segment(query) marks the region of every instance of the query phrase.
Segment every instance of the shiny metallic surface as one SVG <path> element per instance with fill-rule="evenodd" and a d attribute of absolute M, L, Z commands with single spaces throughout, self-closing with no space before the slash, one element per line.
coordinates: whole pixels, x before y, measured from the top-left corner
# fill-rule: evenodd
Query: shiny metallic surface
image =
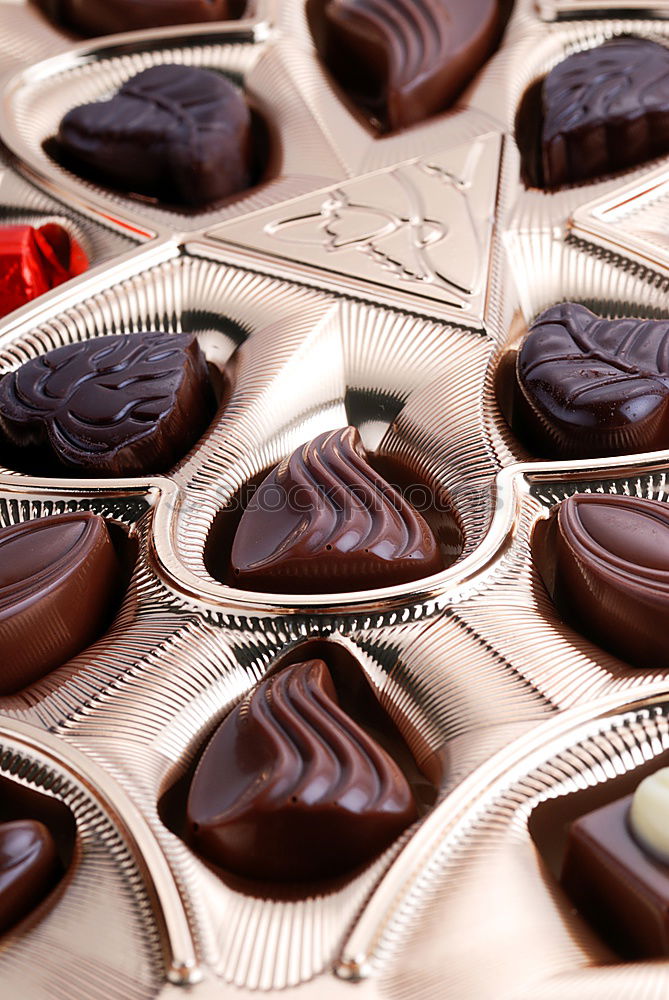
<path fill-rule="evenodd" d="M 560 900 L 529 836 L 528 818 L 538 802 L 632 769 L 668 747 L 665 672 L 633 669 L 564 625 L 547 596 L 532 560 L 531 531 L 563 497 L 584 490 L 669 499 L 669 453 L 570 464 L 535 462 L 501 415 L 499 376 L 537 312 L 570 297 L 606 315 L 669 316 L 669 167 L 664 159 L 619 176 L 549 194 L 523 187 L 514 133 L 516 112 L 526 89 L 570 53 L 631 32 L 669 44 L 667 3 L 517 0 L 501 46 L 451 110 L 403 133 L 379 137 L 342 96 L 316 55 L 302 0 L 256 0 L 242 22 L 155 30 L 81 42 L 49 25 L 29 2 L 0 0 L 0 56 L 2 60 L 0 210 L 3 221 L 60 221 L 89 252 L 92 270 L 8 316 L 0 323 L 0 374 L 53 347 L 104 334 L 154 329 L 195 332 L 214 370 L 235 357 L 233 393 L 202 440 L 169 475 L 137 480 L 42 480 L 0 469 L 0 525 L 70 510 L 95 510 L 126 531 L 138 552 L 125 600 L 110 631 L 98 642 L 30 688 L 0 702 L 0 768 L 21 783 L 49 774 L 74 813 L 82 849 L 65 892 L 34 926 L 7 938 L 0 955 L 0 976 L 15 997 L 114 998 L 245 997 L 275 991 L 285 996 L 521 1000 L 569 996 L 639 1000 L 667 995 L 667 974 L 662 964 L 606 965 L 602 945 Z M 312 637 L 351 652 L 420 765 L 439 787 L 433 809 L 367 869 L 331 891 L 289 898 L 245 891 L 204 864 L 162 820 L 160 798 L 188 769 L 218 722 L 284 653 Z M 444 572 L 411 585 L 345 594 L 276 595 L 240 591 L 210 576 L 204 557 L 213 524 L 241 487 L 312 436 L 350 421 L 358 426 L 366 447 L 401 462 L 417 478 L 448 497 L 464 546 Z M 104 190 L 63 170 L 43 150 L 66 110 L 106 96 L 140 68 L 172 61 L 213 68 L 242 83 L 274 130 L 275 164 L 263 182 L 235 202 L 190 215 Z"/>

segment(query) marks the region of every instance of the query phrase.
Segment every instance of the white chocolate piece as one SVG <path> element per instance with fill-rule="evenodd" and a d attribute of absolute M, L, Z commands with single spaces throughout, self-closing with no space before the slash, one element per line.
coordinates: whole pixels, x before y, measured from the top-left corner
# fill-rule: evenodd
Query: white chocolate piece
<path fill-rule="evenodd" d="M 630 825 L 634 835 L 642 847 L 646 849 L 662 862 L 669 864 L 669 766 L 659 770 L 642 781 L 634 795 L 629 816 Z"/>

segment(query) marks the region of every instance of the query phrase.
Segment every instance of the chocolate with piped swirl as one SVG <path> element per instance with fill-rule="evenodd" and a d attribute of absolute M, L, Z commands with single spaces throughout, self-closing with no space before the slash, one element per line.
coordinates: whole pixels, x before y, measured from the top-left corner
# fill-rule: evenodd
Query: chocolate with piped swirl
<path fill-rule="evenodd" d="M 536 454 L 552 459 L 565 458 L 603 457 L 669 448 L 669 322 L 626 318 L 613 320 L 601 319 L 579 304 L 563 303 L 544 312 L 533 324 L 517 356 L 515 373 L 517 389 L 511 423 Z"/>
<path fill-rule="evenodd" d="M 218 73 L 188 66 L 164 64 L 152 67 L 127 80 L 110 100 L 75 107 L 66 114 L 60 123 L 55 148 L 59 160 L 68 168 L 102 184 L 108 184 L 132 194 L 146 195 L 165 202 L 197 208 L 243 191 L 251 185 L 253 151 L 251 113 L 243 94 L 230 80 Z"/>
<path fill-rule="evenodd" d="M 44 898 L 54 886 L 61 874 L 61 870 L 55 841 L 50 831 L 40 822 L 30 819 L 0 823 L 0 933 L 4 933 L 32 911 Z"/>
<path fill-rule="evenodd" d="M 598 47 L 573 54 L 559 64 L 548 74 L 543 86 L 542 167 L 544 185 L 549 188 L 581 182 L 635 166 L 669 151 L 669 48 L 651 40 L 631 37 L 612 39 Z"/>
<path fill-rule="evenodd" d="M 215 405 L 207 365 L 196 338 L 190 334 L 171 335 L 160 332 L 101 337 L 68 345 L 34 358 L 0 380 L 0 445 L 4 445 L 4 458 L 37 475 L 49 472 L 115 477 L 163 472 L 176 463 L 197 440 L 210 421 Z"/>
<path fill-rule="evenodd" d="M 7 695 L 24 688 L 66 662 L 96 640 L 105 629 L 118 597 L 122 571 L 105 520 L 92 513 L 83 512 L 35 519 L 0 529 L 0 695 Z"/>
<path fill-rule="evenodd" d="M 448 107 L 472 78 L 491 52 L 499 27 L 498 0 L 468 0 L 467 4 L 452 0 L 328 0 L 322 8 L 322 52 L 325 63 L 354 101 L 367 113 L 391 130 L 408 127 Z"/>
<path fill-rule="evenodd" d="M 95 36 L 120 32 L 141 30 L 180 24 L 221 21 L 240 17 L 244 11 L 247 0 L 32 0 L 51 20 L 65 28 L 86 36 Z"/>
<path fill-rule="evenodd" d="M 636 666 L 651 667 L 669 667 L 669 649 L 666 640 L 666 625 L 669 612 L 669 505 L 659 501 L 621 495 L 577 494 L 563 501 L 552 514 L 548 524 L 537 526 L 534 542 L 535 556 L 548 590 L 561 613 L 574 627 L 622 659 Z"/>
<path fill-rule="evenodd" d="M 389 754 L 340 708 L 331 674 L 321 659 L 291 665 L 259 684 L 225 719 L 206 748 L 195 773 L 188 798 L 187 815 L 190 842 L 201 855 L 227 871 L 250 878 L 279 882 L 301 882 L 331 878 L 351 871 L 387 848 L 417 817 L 417 807 L 406 777 Z"/>
<path fill-rule="evenodd" d="M 445 567 L 439 546 L 426 521 L 370 466 L 356 428 L 350 427 L 326 433 L 296 450 L 266 477 L 244 512 L 234 539 L 231 557 L 233 581 L 242 588 L 281 593 L 337 592 L 389 586 L 404 583 L 439 572 Z"/>

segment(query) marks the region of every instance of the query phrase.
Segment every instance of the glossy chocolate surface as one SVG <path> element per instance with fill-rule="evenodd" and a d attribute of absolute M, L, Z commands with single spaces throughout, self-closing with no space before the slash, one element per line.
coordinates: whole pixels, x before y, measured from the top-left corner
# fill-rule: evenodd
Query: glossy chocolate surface
<path fill-rule="evenodd" d="M 669 667 L 669 648 L 666 641 L 666 626 L 669 613 L 669 505 L 662 502 L 620 495 L 576 494 L 561 503 L 548 522 L 537 527 L 533 541 L 535 556 L 548 590 L 561 613 L 575 628 L 618 656 L 634 665 L 649 667 Z"/>
<path fill-rule="evenodd" d="M 189 839 L 200 854 L 222 868 L 253 879 L 293 882 L 331 878 L 356 868 L 384 850 L 419 815 L 409 782 L 391 756 L 340 708 L 331 673 L 321 659 L 289 666 L 260 683 L 225 719 L 206 748 L 194 776 L 188 800 Z"/>
<path fill-rule="evenodd" d="M 517 356 L 516 367 L 517 389 L 511 423 L 519 435 L 537 455 L 552 459 L 567 458 L 603 457 L 669 448 L 669 322 L 633 319 L 602 320 L 580 304 L 565 303 L 547 310 L 533 324 Z"/>
<path fill-rule="evenodd" d="M 549 188 L 585 181 L 635 166 L 669 151 L 669 50 L 664 45 L 642 38 L 622 37 L 613 39 L 595 48 L 575 53 L 560 63 L 548 74 L 543 86 L 543 122 L 541 140 L 541 161 L 544 185 Z"/>
<path fill-rule="evenodd" d="M 92 36 L 190 23 L 221 21 L 242 16 L 247 0 L 33 0 L 47 16 L 57 24 L 84 35 Z"/>
<path fill-rule="evenodd" d="M 0 380 L 0 453 L 7 463 L 37 475 L 47 473 L 107 477 L 136 476 L 165 471 L 181 459 L 204 432 L 213 415 L 215 403 L 206 362 L 195 337 L 190 334 L 144 333 L 96 338 L 68 345 L 32 359 Z"/>
<path fill-rule="evenodd" d="M 121 576 L 121 568 L 104 519 L 94 514 L 82 512 L 36 519 L 0 529 L 0 694 L 5 695 L 24 688 L 79 653 L 101 635 L 117 602 Z"/>
<path fill-rule="evenodd" d="M 101 183 L 110 185 L 129 193 L 149 196 L 171 204 L 198 207 L 239 193 L 251 185 L 253 152 L 251 113 L 242 91 L 221 74 L 193 67 L 167 64 L 150 68 L 128 80 L 110 100 L 79 106 L 68 112 L 61 122 L 56 143 L 58 157 L 65 166 Z"/>
<path fill-rule="evenodd" d="M 633 796 L 627 796 L 580 817 L 570 827 L 567 849 L 562 875 L 562 884 L 570 899 L 580 912 L 624 958 L 651 958 L 669 954 L 669 867 L 656 861 L 636 840 L 629 825 L 629 813 Z"/>
<path fill-rule="evenodd" d="M 325 63 L 355 103 L 386 129 L 394 130 L 407 127 L 449 107 L 482 65 L 492 50 L 499 27 L 499 9 L 497 0 L 470 0 L 466 4 L 453 0 L 314 0 L 312 7 L 319 27 L 320 46 Z"/>
<path fill-rule="evenodd" d="M 243 588 L 279 593 L 357 590 L 403 583 L 439 572 L 445 566 L 437 541 L 425 520 L 369 464 L 357 430 L 350 427 L 323 434 L 295 451 L 264 479 L 242 516 L 233 542 L 231 560 L 234 583 Z"/>
<path fill-rule="evenodd" d="M 60 876 L 60 866 L 55 842 L 49 830 L 40 822 L 33 820 L 17 820 L 0 824 L 0 933 L 4 933 L 33 910 L 51 890 Z"/>

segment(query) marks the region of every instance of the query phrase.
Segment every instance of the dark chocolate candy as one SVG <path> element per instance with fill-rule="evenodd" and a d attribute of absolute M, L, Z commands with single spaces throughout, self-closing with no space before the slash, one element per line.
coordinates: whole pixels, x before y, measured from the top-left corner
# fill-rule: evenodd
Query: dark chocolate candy
<path fill-rule="evenodd" d="M 471 79 L 491 52 L 499 26 L 498 0 L 469 0 L 465 3 L 454 0 L 327 0 L 323 12 L 323 58 L 335 77 L 360 107 L 391 130 L 412 125 L 448 107 Z"/>
<path fill-rule="evenodd" d="M 608 456 L 669 448 L 669 322 L 632 319 L 605 320 L 595 316 L 583 306 L 567 303 L 550 308 L 535 321 L 517 357 L 516 370 L 517 388 L 512 425 L 537 454 L 553 459 Z"/>
<path fill-rule="evenodd" d="M 88 36 L 92 36 L 190 23 L 221 21 L 241 17 L 247 0 L 33 0 L 50 19 L 66 28 Z"/>
<path fill-rule="evenodd" d="M 8 457 L 36 475 L 49 470 L 79 475 L 110 476 L 143 475 L 165 471 L 186 453 L 197 440 L 212 418 L 214 402 L 206 361 L 194 336 L 190 334 L 145 333 L 97 338 L 68 345 L 32 359 L 0 380 L 0 439 L 4 439 Z"/>
<path fill-rule="evenodd" d="M 659 43 L 641 38 L 623 37 L 611 40 L 595 48 L 575 53 L 560 63 L 548 74 L 543 86 L 542 168 L 544 185 L 549 188 L 590 179 L 632 167 L 669 151 L 669 49 Z"/>
<path fill-rule="evenodd" d="M 40 903 L 53 887 L 61 874 L 55 842 L 50 832 L 42 823 L 32 820 L 17 820 L 0 824 L 0 934 L 4 932 L 26 916 Z"/>
<path fill-rule="evenodd" d="M 110 100 L 76 107 L 66 114 L 60 125 L 57 140 L 59 153 L 67 165 L 130 193 L 148 195 L 170 203 L 198 206 L 231 196 L 250 186 L 252 153 L 251 114 L 243 93 L 225 77 L 215 72 L 186 66 L 169 64 L 152 67 L 128 80 Z"/>
<path fill-rule="evenodd" d="M 323 434 L 295 451 L 265 478 L 244 512 L 234 539 L 231 558 L 234 579 L 240 587 L 275 592 L 306 592 L 356 590 L 404 583 L 439 572 L 444 566 L 438 544 L 425 520 L 370 466 L 356 428 L 350 427 Z"/>
<path fill-rule="evenodd" d="M 206 748 L 194 776 L 189 795 L 187 810 L 190 838 L 197 852 L 226 870 L 255 879 L 291 882 L 330 878 L 352 870 L 385 849 L 417 816 L 416 804 L 406 778 L 391 756 L 340 708 L 331 675 L 322 659 L 292 665 L 263 681 L 226 718 Z"/>
<path fill-rule="evenodd" d="M 0 695 L 10 694 L 27 686 L 73 657 L 98 638 L 106 626 L 118 594 L 121 569 L 104 519 L 91 513 L 75 513 L 37 519 L 0 529 Z"/>
<path fill-rule="evenodd" d="M 624 958 L 650 958 L 669 954 L 669 867 L 655 860 L 634 837 L 628 820 L 633 796 L 627 796 L 581 817 L 571 824 L 561 881 L 565 890 L 578 910 Z"/>
<path fill-rule="evenodd" d="M 38 228 L 30 226 L 10 226 L 0 227 L 0 315 L 5 315 L 86 270 L 88 262 L 85 252 L 63 227 L 53 222 Z"/>
<path fill-rule="evenodd" d="M 662 502 L 620 495 L 576 494 L 561 503 L 539 535 L 540 545 L 537 556 L 548 589 L 561 612 L 577 628 L 613 653 L 635 665 L 653 667 L 669 667 L 669 647 L 666 640 L 666 626 L 669 614 L 669 505 Z"/>

